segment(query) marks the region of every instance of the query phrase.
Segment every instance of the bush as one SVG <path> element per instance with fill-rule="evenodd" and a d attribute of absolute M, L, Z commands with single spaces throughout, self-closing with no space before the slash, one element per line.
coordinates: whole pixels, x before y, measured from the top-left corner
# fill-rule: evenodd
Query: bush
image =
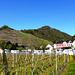
<path fill-rule="evenodd" d="M 36 68 L 33 73 L 33 75 L 35 75 L 39 72 L 38 71 Z"/>

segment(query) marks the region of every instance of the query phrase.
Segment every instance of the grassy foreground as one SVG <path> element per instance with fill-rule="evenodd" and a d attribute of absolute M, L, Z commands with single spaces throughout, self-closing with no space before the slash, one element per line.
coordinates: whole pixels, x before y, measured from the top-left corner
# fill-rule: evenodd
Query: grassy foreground
<path fill-rule="evenodd" d="M 75 61 L 73 56 L 70 56 L 70 58 L 69 62 L 64 70 L 61 75 L 75 75 Z"/>
<path fill-rule="evenodd" d="M 37 55 L 29 54 L 31 55 L 27 54 L 6 54 L 6 58 L 10 74 L 8 75 L 75 75 L 75 64 L 74 57 L 73 56 L 61 55 L 57 55 L 57 57 L 56 59 L 56 55 Z M 3 64 L 3 57 L 1 53 L 0 56 L 0 75 L 7 75 L 4 73 L 3 66 L 5 66 L 6 60 Z M 57 64 L 56 63 L 57 60 Z M 56 66 L 57 65 L 57 69 Z"/>

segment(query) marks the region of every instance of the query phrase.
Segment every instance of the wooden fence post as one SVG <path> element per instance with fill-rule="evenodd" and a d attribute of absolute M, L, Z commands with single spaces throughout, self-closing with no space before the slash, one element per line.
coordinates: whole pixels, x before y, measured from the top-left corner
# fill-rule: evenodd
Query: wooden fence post
<path fill-rule="evenodd" d="M 57 51 L 56 53 L 56 75 L 57 75 Z"/>
<path fill-rule="evenodd" d="M 43 52 L 41 57 L 42 57 L 41 59 L 42 63 L 42 65 L 41 63 L 42 67 L 42 73 L 43 73 Z"/>
<path fill-rule="evenodd" d="M 26 60 L 25 67 L 25 75 L 27 75 L 27 52 L 26 50 L 26 55 L 25 62 Z"/>
<path fill-rule="evenodd" d="M 38 68 L 38 75 L 39 75 L 39 66 Z"/>
<path fill-rule="evenodd" d="M 60 66 L 60 75 L 61 75 L 61 64 Z"/>
<path fill-rule="evenodd" d="M 54 71 L 53 72 L 52 70 L 51 75 L 54 75 Z"/>
<path fill-rule="evenodd" d="M 34 52 L 32 52 L 32 75 L 33 75 L 33 71 L 34 67 L 33 68 L 34 62 Z"/>
<path fill-rule="evenodd" d="M 10 72 L 8 66 L 7 60 L 5 52 L 5 50 L 3 50 L 3 74 L 5 71 L 5 75 L 10 75 Z"/>

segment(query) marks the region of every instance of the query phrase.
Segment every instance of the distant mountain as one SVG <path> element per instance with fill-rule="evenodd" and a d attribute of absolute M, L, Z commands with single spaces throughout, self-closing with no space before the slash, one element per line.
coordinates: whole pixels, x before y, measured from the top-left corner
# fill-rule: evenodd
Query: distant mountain
<path fill-rule="evenodd" d="M 20 31 L 22 31 L 22 32 L 31 34 L 37 37 L 50 41 L 54 42 L 62 40 L 66 40 L 71 39 L 72 36 L 66 33 L 60 31 L 56 29 L 52 28 L 48 26 L 42 26 L 44 27 L 37 29 L 33 29 L 25 30 L 25 29 Z"/>
<path fill-rule="evenodd" d="M 43 45 L 47 45 L 48 43 L 52 44 L 52 42 L 45 40 L 42 39 L 34 36 L 31 34 L 24 33 L 20 31 L 15 30 L 5 25 L 6 26 L 1 27 L 0 30 L 0 40 L 4 40 L 9 41 L 12 43 L 18 43 L 20 45 L 26 45 L 27 46 L 34 45 L 34 46 L 39 48 L 39 46 Z"/>

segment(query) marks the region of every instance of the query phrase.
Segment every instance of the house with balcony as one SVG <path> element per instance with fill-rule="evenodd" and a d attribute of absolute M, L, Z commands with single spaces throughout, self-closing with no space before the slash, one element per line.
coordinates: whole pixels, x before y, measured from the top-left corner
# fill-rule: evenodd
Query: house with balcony
<path fill-rule="evenodd" d="M 67 44 L 67 42 L 65 41 L 59 41 L 55 44 L 54 45 L 54 49 L 60 49 L 64 47 L 68 47 Z"/>

